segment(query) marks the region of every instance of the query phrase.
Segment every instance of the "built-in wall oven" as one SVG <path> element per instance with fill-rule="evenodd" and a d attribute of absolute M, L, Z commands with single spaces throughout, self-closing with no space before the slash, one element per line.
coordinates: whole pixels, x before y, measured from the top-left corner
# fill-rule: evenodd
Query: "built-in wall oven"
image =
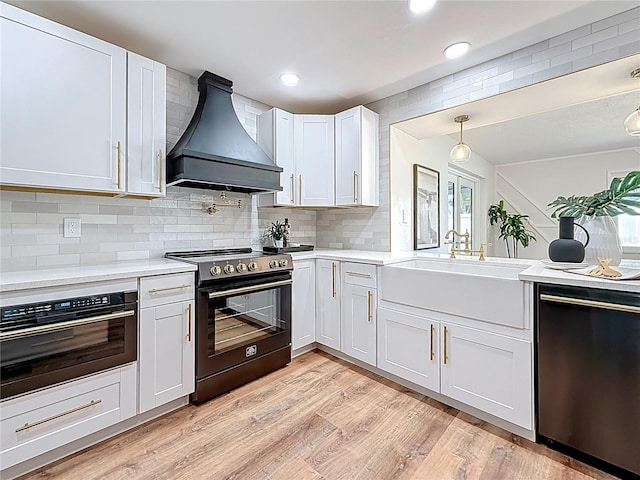
<path fill-rule="evenodd" d="M 191 399 L 193 403 L 199 404 L 288 364 L 291 360 L 291 275 L 292 265 L 290 255 L 266 256 L 261 252 L 253 252 L 249 249 L 218 251 L 169 253 L 168 257 L 198 264 L 198 285 L 196 296 L 196 387 Z"/>
<path fill-rule="evenodd" d="M 88 295 L 70 298 L 62 298 L 34 303 L 3 306 L 0 310 L 0 398 L 3 399 L 135 361 L 137 357 L 137 291 L 122 292 Z"/>

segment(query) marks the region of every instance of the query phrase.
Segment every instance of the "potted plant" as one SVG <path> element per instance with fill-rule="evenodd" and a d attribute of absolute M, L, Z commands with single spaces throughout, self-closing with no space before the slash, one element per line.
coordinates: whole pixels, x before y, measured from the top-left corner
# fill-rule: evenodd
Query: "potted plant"
<path fill-rule="evenodd" d="M 287 228 L 285 223 L 281 223 L 278 219 L 277 221 L 271 223 L 269 227 L 265 231 L 263 237 L 272 239 L 274 246 L 278 248 L 282 248 L 284 243 L 284 238 L 287 232 Z"/>
<path fill-rule="evenodd" d="M 536 241 L 535 236 L 526 227 L 522 220 L 528 219 L 529 215 L 515 214 L 508 214 L 504 207 L 504 201 L 500 200 L 498 204 L 491 205 L 488 211 L 490 225 L 498 225 L 499 229 L 499 233 L 498 237 L 505 241 L 507 253 L 509 258 L 518 258 L 518 246 L 520 243 L 523 247 L 527 247 L 531 241 Z"/>
<path fill-rule="evenodd" d="M 585 250 L 585 262 L 597 264 L 597 257 L 612 258 L 611 265 L 618 265 L 623 257 L 616 225 L 612 218 L 621 214 L 640 215 L 640 171 L 632 171 L 623 178 L 613 178 L 608 189 L 586 196 L 561 196 L 547 205 L 554 208 L 551 218 L 564 217 L 572 217 L 589 232 L 590 240 L 589 244 Z"/>

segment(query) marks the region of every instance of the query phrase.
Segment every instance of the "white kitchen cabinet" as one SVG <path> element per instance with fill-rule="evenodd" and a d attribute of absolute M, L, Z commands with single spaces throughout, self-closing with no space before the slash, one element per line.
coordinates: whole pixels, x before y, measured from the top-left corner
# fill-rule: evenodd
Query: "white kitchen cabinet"
<path fill-rule="evenodd" d="M 7 185 L 116 193 L 125 191 L 126 169 L 125 161 L 126 109 L 126 50 L 6 4 L 0 3 L 0 68 L 2 72 L 0 87 L 0 128 L 2 132 L 0 176 L 0 183 Z"/>
<path fill-rule="evenodd" d="M 335 204 L 343 206 L 379 206 L 379 193 L 378 114 L 362 106 L 357 106 L 335 115 Z"/>
<path fill-rule="evenodd" d="M 294 262 L 292 293 L 292 349 L 295 350 L 315 342 L 316 337 L 315 324 L 316 293 L 315 260 L 303 260 Z"/>
<path fill-rule="evenodd" d="M 193 273 L 187 273 L 141 278 L 140 286 L 139 371 L 140 375 L 139 392 L 139 409 L 141 413 L 181 397 L 188 395 L 194 391 L 195 373 L 195 319 Z"/>
<path fill-rule="evenodd" d="M 127 58 L 128 64 L 127 87 L 127 180 L 126 190 L 128 194 L 151 196 L 164 196 L 165 192 L 166 96 L 166 67 L 162 64 L 128 51 Z"/>
<path fill-rule="evenodd" d="M 298 189 L 298 205 L 303 206 L 333 206 L 335 202 L 334 175 L 335 171 L 334 154 L 334 115 L 294 115 L 294 147 Z"/>
<path fill-rule="evenodd" d="M 25 461 L 132 417 L 136 414 L 136 367 L 134 363 L 125 366 L 109 370 L 31 393 L 5 400 L 0 403 L 0 465 L 4 469 Z"/>
<path fill-rule="evenodd" d="M 377 348 L 377 366 L 381 369 L 436 392 L 440 390 L 439 336 L 440 324 L 437 320 L 379 307 L 377 314 L 378 329 Z"/>
<path fill-rule="evenodd" d="M 341 351 L 352 357 L 375 366 L 376 362 L 376 318 L 377 290 L 373 288 L 352 284 L 344 282 L 342 289 L 341 330 Z"/>
<path fill-rule="evenodd" d="M 441 393 L 445 395 L 527 429 L 533 429 L 532 408 L 532 383 L 531 379 L 532 347 L 530 342 L 480 330 L 442 322 L 441 327 Z"/>
<path fill-rule="evenodd" d="M 341 349 L 341 305 L 340 298 L 341 294 L 340 269 L 340 262 L 322 259 L 316 260 L 316 341 L 321 344 L 339 350 Z"/>
<path fill-rule="evenodd" d="M 281 109 L 274 108 L 257 116 L 257 143 L 277 165 L 283 168 L 280 178 L 280 183 L 283 188 L 281 192 L 262 194 L 258 196 L 259 205 L 274 205 L 291 206 L 297 204 L 296 183 L 296 174 L 294 156 L 294 115 Z"/>

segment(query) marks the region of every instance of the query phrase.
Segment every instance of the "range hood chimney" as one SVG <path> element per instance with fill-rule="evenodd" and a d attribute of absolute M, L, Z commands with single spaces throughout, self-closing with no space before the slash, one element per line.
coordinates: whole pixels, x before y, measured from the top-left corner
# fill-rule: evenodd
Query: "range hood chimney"
<path fill-rule="evenodd" d="M 253 193 L 280 191 L 280 173 L 283 169 L 277 166 L 271 158 L 258 146 L 241 125 L 234 110 L 231 98 L 233 83 L 229 80 L 205 71 L 198 80 L 199 100 L 193 118 L 182 136 L 167 157 L 167 186 L 172 185 Z"/>

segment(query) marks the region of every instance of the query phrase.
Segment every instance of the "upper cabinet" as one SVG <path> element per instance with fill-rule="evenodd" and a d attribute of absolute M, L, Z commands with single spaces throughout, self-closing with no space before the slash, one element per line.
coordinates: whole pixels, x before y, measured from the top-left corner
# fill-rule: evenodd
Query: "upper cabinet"
<path fill-rule="evenodd" d="M 132 186 L 134 194 L 149 194 L 130 179 L 137 175 L 145 182 L 151 169 L 157 174 L 157 169 L 146 156 L 146 151 L 157 150 L 155 145 L 161 142 L 164 149 L 164 134 L 149 133 L 160 120 L 164 124 L 164 104 L 160 112 L 152 113 L 153 121 L 148 116 L 150 109 L 156 110 L 159 103 L 154 96 L 161 94 L 164 103 L 164 79 L 148 91 L 148 82 L 139 92 L 139 110 L 127 110 L 127 51 L 121 48 L 0 2 L 0 68 L 2 72 L 0 89 L 2 141 L 0 145 L 0 184 L 22 188 L 52 189 L 121 195 L 128 193 L 128 185 Z M 148 143 L 129 152 L 127 135 Z M 127 114 L 135 113 L 132 125 L 128 129 Z M 145 76 L 142 72 L 133 68 L 134 75 Z M 158 196 L 158 180 L 154 180 L 155 189 Z M 137 172 L 128 172 L 129 166 Z"/>
<path fill-rule="evenodd" d="M 164 196 L 165 178 L 166 108 L 166 69 L 164 65 L 128 51 L 127 102 L 128 121 L 127 126 L 127 193 L 154 196 Z"/>
<path fill-rule="evenodd" d="M 379 206 L 378 114 L 362 106 L 358 106 L 335 115 L 335 205 L 340 206 Z"/>
<path fill-rule="evenodd" d="M 286 205 L 291 206 L 296 204 L 297 196 L 295 187 L 296 181 L 296 175 L 294 157 L 294 115 L 281 109 L 274 108 L 258 116 L 257 121 L 257 143 L 283 170 L 280 177 L 283 190 L 274 194 L 264 194 L 259 196 L 259 202 L 267 201 L 271 204 Z"/>
<path fill-rule="evenodd" d="M 259 206 L 278 206 L 318 208 L 341 206 L 377 206 L 379 202 L 378 115 L 364 107 L 359 106 L 336 115 L 294 115 L 279 109 L 273 109 L 260 115 L 257 122 L 257 142 L 283 170 L 281 177 L 282 192 L 259 195 Z"/>
<path fill-rule="evenodd" d="M 300 206 L 334 206 L 334 117 L 330 115 L 295 115 L 294 120 L 294 147 L 296 168 L 298 176 L 298 197 Z"/>

